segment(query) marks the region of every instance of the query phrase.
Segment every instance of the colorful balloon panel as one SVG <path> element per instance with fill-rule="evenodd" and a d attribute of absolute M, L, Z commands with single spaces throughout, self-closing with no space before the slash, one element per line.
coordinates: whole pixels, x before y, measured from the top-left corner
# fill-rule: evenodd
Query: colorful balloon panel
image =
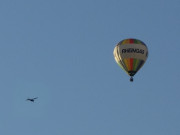
<path fill-rule="evenodd" d="M 122 69 L 131 76 L 134 76 L 137 72 L 144 64 L 148 56 L 148 51 L 147 47 L 144 42 L 141 41 L 137 39 L 125 39 L 118 43 L 114 49 L 114 52 L 113 52 L 115 60 Z"/>
<path fill-rule="evenodd" d="M 122 45 L 133 44 L 140 44 L 145 45 L 145 43 L 137 39 L 124 39 L 126 40 L 122 40 L 122 41 L 118 43 Z"/>

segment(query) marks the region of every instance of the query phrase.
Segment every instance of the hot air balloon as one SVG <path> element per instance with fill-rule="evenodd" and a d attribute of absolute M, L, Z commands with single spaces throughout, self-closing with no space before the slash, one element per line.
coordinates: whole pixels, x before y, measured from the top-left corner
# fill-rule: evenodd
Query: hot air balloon
<path fill-rule="evenodd" d="M 116 45 L 113 52 L 115 60 L 120 67 L 130 76 L 130 80 L 131 82 L 133 81 L 133 77 L 140 69 L 144 64 L 148 56 L 148 49 L 144 42 L 141 41 L 137 39 L 124 39 Z"/>

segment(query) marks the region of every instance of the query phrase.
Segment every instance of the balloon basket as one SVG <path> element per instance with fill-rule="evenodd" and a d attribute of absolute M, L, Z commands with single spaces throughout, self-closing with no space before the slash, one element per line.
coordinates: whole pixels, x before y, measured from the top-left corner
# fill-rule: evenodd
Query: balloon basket
<path fill-rule="evenodd" d="M 130 82 L 133 82 L 133 77 L 131 77 L 130 80 Z"/>

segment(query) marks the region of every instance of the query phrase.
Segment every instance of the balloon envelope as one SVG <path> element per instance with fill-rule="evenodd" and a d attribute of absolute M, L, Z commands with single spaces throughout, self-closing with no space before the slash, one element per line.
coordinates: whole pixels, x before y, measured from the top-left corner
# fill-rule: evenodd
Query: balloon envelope
<path fill-rule="evenodd" d="M 130 76 L 133 77 L 144 64 L 148 56 L 148 49 L 146 45 L 141 41 L 137 39 L 125 39 L 118 43 L 114 49 L 114 52 L 113 52 L 115 60 L 120 67 Z"/>

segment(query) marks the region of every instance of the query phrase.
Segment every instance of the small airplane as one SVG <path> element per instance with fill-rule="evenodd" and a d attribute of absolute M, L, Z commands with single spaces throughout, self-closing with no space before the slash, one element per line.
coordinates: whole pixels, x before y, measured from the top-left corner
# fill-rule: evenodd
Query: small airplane
<path fill-rule="evenodd" d="M 36 98 L 37 100 L 38 97 L 35 98 L 28 98 L 25 100 L 29 101 L 34 102 Z"/>

